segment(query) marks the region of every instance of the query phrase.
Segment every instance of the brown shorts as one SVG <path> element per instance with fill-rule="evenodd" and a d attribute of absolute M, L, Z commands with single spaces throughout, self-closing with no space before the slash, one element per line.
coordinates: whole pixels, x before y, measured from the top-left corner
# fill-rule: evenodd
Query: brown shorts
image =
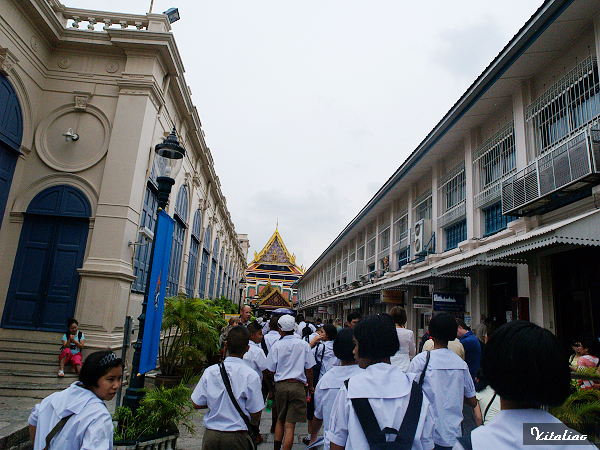
<path fill-rule="evenodd" d="M 247 431 L 240 431 L 228 432 L 206 429 L 203 436 L 202 443 L 202 450 L 252 450 L 253 446 L 252 441 Z"/>
<path fill-rule="evenodd" d="M 307 422 L 307 394 L 304 384 L 296 382 L 284 381 L 275 382 L 275 401 L 277 405 L 278 413 L 277 419 L 289 423 Z"/>

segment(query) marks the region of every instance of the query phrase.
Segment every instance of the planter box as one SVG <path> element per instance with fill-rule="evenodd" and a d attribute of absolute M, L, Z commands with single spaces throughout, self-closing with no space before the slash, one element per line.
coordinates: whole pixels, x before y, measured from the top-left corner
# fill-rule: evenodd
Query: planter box
<path fill-rule="evenodd" d="M 143 438 L 137 441 L 118 441 L 114 442 L 113 446 L 115 449 L 126 450 L 176 450 L 177 446 L 176 445 L 179 435 L 178 431 L 171 434 L 145 438 Z"/>

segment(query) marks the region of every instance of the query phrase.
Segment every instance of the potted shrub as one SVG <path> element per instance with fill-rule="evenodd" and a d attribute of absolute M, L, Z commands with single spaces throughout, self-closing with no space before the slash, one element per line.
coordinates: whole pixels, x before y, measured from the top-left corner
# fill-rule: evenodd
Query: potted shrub
<path fill-rule="evenodd" d="M 160 385 L 166 382 L 171 385 L 179 383 L 184 373 L 193 371 L 203 356 L 218 351 L 218 331 L 225 323 L 222 317 L 221 309 L 210 305 L 202 299 L 190 298 L 182 295 L 166 299 L 164 308 L 162 325 L 163 337 L 160 344 L 158 361 L 160 372 L 155 381 Z"/>
<path fill-rule="evenodd" d="M 114 448 L 130 449 L 176 448 L 176 441 L 179 434 L 179 427 L 183 426 L 193 434 L 194 432 L 191 416 L 194 412 L 190 399 L 192 389 L 180 384 L 172 388 L 156 387 L 152 389 L 144 389 L 144 395 L 137 410 L 134 414 L 130 408 L 124 406 L 118 407 L 112 419 L 117 422 L 114 433 Z"/>
<path fill-rule="evenodd" d="M 571 380 L 572 392 L 562 406 L 550 408 L 550 412 L 561 421 L 579 432 L 587 435 L 589 440 L 593 442 L 598 438 L 595 435 L 595 428 L 594 424 L 600 423 L 600 390 L 594 389 L 583 389 L 579 387 L 577 380 Z M 595 375 L 597 379 L 596 367 L 579 371 L 578 372 L 590 377 Z"/>

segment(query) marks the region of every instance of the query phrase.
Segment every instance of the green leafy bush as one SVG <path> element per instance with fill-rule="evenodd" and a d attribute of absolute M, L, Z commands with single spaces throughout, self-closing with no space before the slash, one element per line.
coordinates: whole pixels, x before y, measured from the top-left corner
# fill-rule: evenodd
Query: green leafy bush
<path fill-rule="evenodd" d="M 140 403 L 135 415 L 129 407 L 122 406 L 118 407 L 112 419 L 118 422 L 114 432 L 114 441 L 135 441 L 141 438 L 176 431 L 183 425 L 192 435 L 194 431 L 191 415 L 194 411 L 190 399 L 192 391 L 182 383 L 172 388 L 156 387 L 152 389 L 144 389 L 145 394 Z"/>

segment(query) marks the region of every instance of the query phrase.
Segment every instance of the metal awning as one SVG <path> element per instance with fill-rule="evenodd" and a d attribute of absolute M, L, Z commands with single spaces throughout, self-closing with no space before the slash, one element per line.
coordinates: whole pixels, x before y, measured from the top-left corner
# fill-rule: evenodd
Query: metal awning
<path fill-rule="evenodd" d="M 520 255 L 544 247 L 559 244 L 577 246 L 600 246 L 600 210 L 594 210 L 547 226 L 543 226 L 531 232 L 513 238 L 512 242 L 499 248 L 487 252 L 487 257 L 489 261 L 507 260 L 515 255 Z"/>
<path fill-rule="evenodd" d="M 504 261 L 490 261 L 485 254 L 481 254 L 474 257 L 468 258 L 464 260 L 438 268 L 437 272 L 439 276 L 447 276 L 452 275 L 467 277 L 480 270 L 492 267 L 516 267 L 518 261 L 512 261 L 508 262 Z M 525 260 L 520 262 L 525 263 Z"/>

